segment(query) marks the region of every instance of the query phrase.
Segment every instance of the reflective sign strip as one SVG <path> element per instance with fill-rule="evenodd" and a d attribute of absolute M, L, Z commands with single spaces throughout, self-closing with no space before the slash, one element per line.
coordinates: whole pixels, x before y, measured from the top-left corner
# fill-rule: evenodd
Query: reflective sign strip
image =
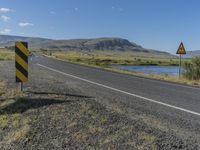
<path fill-rule="evenodd" d="M 18 56 L 18 54 L 16 54 L 16 62 L 22 66 L 23 68 L 27 70 L 28 68 L 28 63 L 24 61 L 21 57 Z"/>
<path fill-rule="evenodd" d="M 28 78 L 23 75 L 17 68 L 16 70 L 16 76 L 19 80 L 20 78 L 21 83 L 22 82 L 28 81 Z"/>
<path fill-rule="evenodd" d="M 28 49 L 21 43 L 23 42 L 16 42 L 16 47 L 21 51 L 28 57 L 29 53 Z"/>
<path fill-rule="evenodd" d="M 28 44 L 25 42 L 16 42 L 15 45 L 15 59 L 16 75 L 16 82 L 27 82 L 28 80 L 28 57 L 29 53 L 28 48 Z"/>

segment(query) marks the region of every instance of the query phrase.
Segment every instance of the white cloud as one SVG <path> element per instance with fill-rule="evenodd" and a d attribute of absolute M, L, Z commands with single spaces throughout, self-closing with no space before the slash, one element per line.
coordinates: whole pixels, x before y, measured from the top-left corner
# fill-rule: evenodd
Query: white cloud
<path fill-rule="evenodd" d="M 5 23 L 6 22 L 10 20 L 10 17 L 3 15 L 1 17 L 0 15 L 1 21 L 2 19 Z"/>
<path fill-rule="evenodd" d="M 34 24 L 27 22 L 22 22 L 18 24 L 21 28 L 22 27 L 34 26 Z"/>
<path fill-rule="evenodd" d="M 1 34 L 9 34 L 11 31 L 11 29 L 4 29 L 0 31 Z"/>
<path fill-rule="evenodd" d="M 76 11 L 78 11 L 80 9 L 76 7 L 76 8 L 73 9 Z"/>
<path fill-rule="evenodd" d="M 11 12 L 11 9 L 7 8 L 0 8 L 0 12 L 4 13 Z"/>
<path fill-rule="evenodd" d="M 53 15 L 57 13 L 54 11 L 50 11 L 50 15 L 51 14 Z"/>

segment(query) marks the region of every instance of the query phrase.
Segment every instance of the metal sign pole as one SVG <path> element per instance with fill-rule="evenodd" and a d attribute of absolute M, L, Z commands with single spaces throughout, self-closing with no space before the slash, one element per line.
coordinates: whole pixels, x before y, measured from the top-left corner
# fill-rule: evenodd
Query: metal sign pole
<path fill-rule="evenodd" d="M 23 92 L 23 82 L 21 82 L 21 92 Z"/>
<path fill-rule="evenodd" d="M 181 43 L 176 53 L 177 54 L 181 55 L 180 56 L 179 60 L 180 58 L 179 63 L 179 79 L 180 81 L 182 70 L 182 55 L 185 55 L 186 53 L 185 47 L 184 46 L 182 42 Z"/>
<path fill-rule="evenodd" d="M 181 77 L 181 72 L 182 62 L 182 58 L 180 53 L 180 57 L 179 68 L 179 80 Z"/>

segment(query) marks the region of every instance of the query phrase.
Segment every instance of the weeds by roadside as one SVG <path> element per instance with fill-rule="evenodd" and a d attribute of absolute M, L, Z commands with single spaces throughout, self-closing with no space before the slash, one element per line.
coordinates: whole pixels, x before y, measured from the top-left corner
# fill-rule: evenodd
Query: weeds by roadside
<path fill-rule="evenodd" d="M 194 81 L 200 80 L 200 57 L 195 57 L 197 58 L 194 58 L 190 61 L 189 62 L 185 62 L 184 67 L 184 71 L 185 69 L 183 76 L 184 74 L 184 77 L 190 80 L 196 80 Z"/>

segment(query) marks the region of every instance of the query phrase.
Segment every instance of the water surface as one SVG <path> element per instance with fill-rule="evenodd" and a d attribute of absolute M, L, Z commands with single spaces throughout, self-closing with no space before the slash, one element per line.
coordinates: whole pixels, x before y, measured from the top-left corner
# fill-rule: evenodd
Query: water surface
<path fill-rule="evenodd" d="M 178 75 L 179 67 L 177 66 L 161 66 L 151 65 L 153 66 L 149 65 L 151 66 L 145 65 L 114 65 L 111 67 L 115 68 L 131 71 L 141 72 L 151 74 L 156 74 L 167 75 L 165 74 L 170 75 Z"/>

